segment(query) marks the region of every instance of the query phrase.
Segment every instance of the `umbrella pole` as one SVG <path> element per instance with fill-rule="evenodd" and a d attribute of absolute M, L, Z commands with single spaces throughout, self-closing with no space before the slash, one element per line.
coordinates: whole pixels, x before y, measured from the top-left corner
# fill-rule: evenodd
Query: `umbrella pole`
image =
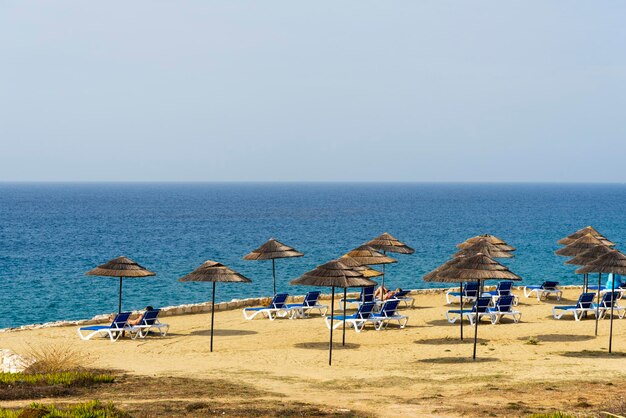
<path fill-rule="evenodd" d="M 459 284 L 461 288 L 461 328 L 461 341 L 463 341 L 463 282 L 462 282 Z"/>
<path fill-rule="evenodd" d="M 213 350 L 213 346 L 214 326 L 214 316 L 215 296 L 216 282 L 212 282 L 212 303 L 211 318 L 211 322 L 210 343 L 210 352 L 214 351 Z"/>
<path fill-rule="evenodd" d="M 118 309 L 118 313 L 121 313 L 122 311 L 122 287 L 123 279 L 124 278 L 120 277 L 119 286 L 119 296 Z"/>
<path fill-rule="evenodd" d="M 381 287 L 384 288 L 385 282 L 385 264 L 382 264 L 382 278 L 381 283 L 382 281 Z M 383 250 L 383 254 L 386 255 L 386 250 Z"/>
<path fill-rule="evenodd" d="M 595 322 L 595 336 L 599 335 L 598 334 L 599 311 L 600 299 L 601 276 L 601 273 L 599 273 L 598 280 L 597 301 L 596 305 Z"/>
<path fill-rule="evenodd" d="M 586 273 L 584 274 L 583 283 L 583 293 L 589 292 L 588 291 L 588 274 Z M 587 312 L 583 312 L 584 318 L 587 318 Z"/>
<path fill-rule="evenodd" d="M 347 288 L 344 288 L 343 307 L 343 315 L 344 319 L 343 324 L 343 331 L 342 346 L 345 346 L 345 339 L 346 323 L 345 319 L 346 313 L 346 302 L 347 292 Z"/>
<path fill-rule="evenodd" d="M 331 297 L 331 313 L 330 318 L 331 316 L 330 325 L 330 332 L 329 353 L 329 367 L 332 363 L 332 359 L 333 333 L 333 322 L 334 302 L 335 288 L 336 287 L 332 286 Z"/>
<path fill-rule="evenodd" d="M 613 324 L 614 304 L 616 300 L 614 292 L 614 287 L 615 273 L 613 273 L 612 281 L 611 306 L 610 330 L 609 343 L 609 353 L 613 352 L 612 351 L 612 338 Z"/>
<path fill-rule="evenodd" d="M 478 297 L 476 303 L 476 308 L 475 329 L 474 341 L 473 354 L 473 360 L 477 359 L 476 358 L 477 340 L 478 326 L 480 315 L 479 317 L 478 306 L 478 298 L 480 297 L 481 289 L 480 282 L 478 279 L 477 283 L 479 291 Z"/>
<path fill-rule="evenodd" d="M 274 297 L 276 294 L 276 281 L 275 264 L 275 259 L 272 259 L 272 266 L 273 284 L 273 291 Z"/>

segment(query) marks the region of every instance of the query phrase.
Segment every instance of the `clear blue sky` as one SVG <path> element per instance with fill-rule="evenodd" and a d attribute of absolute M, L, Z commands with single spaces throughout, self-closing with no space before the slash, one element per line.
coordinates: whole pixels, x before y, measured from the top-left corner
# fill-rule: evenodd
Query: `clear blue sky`
<path fill-rule="evenodd" d="M 0 4 L 0 180 L 9 181 L 354 181 L 626 181 L 626 1 L 311 1 L 56 1 L 5 1 Z"/>

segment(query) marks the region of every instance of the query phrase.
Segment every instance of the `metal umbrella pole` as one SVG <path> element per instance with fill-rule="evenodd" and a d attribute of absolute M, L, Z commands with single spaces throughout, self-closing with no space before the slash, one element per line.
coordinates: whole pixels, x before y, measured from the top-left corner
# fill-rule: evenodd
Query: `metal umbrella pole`
<path fill-rule="evenodd" d="M 215 296 L 216 282 L 212 282 L 212 303 L 211 318 L 211 322 L 210 343 L 210 352 L 214 351 L 213 350 L 213 346 L 214 326 L 214 316 Z"/>
<path fill-rule="evenodd" d="M 616 300 L 615 295 L 615 290 L 614 286 L 615 278 L 615 274 L 613 273 L 612 281 L 611 300 L 611 311 L 610 326 L 609 347 L 609 353 L 613 352 L 612 351 L 612 343 L 613 325 L 614 305 Z"/>
<path fill-rule="evenodd" d="M 119 286 L 119 298 L 118 309 L 118 313 L 121 313 L 122 311 L 122 295 L 123 281 L 123 277 L 120 277 Z"/>
<path fill-rule="evenodd" d="M 335 286 L 332 286 L 331 297 L 331 313 L 330 318 L 331 316 L 330 325 L 330 332 L 329 353 L 329 366 L 333 365 L 332 364 L 332 357 L 333 335 L 333 322 L 334 302 L 335 290 Z"/>
<path fill-rule="evenodd" d="M 600 298 L 601 288 L 601 279 L 602 273 L 598 273 L 598 279 L 597 300 L 596 306 L 595 321 L 595 336 L 599 335 L 598 334 L 599 313 Z"/>

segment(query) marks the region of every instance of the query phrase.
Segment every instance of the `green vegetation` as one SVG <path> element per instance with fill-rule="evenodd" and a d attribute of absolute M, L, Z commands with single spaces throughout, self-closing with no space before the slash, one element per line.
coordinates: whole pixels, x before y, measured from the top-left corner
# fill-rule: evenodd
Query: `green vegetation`
<path fill-rule="evenodd" d="M 71 372 L 39 373 L 34 374 L 24 373 L 0 373 L 0 387 L 17 386 L 48 386 L 61 385 L 70 387 L 73 386 L 89 386 L 93 384 L 110 383 L 114 382 L 115 377 L 109 374 L 101 374 L 84 371 L 79 372 Z"/>
<path fill-rule="evenodd" d="M 528 418 L 575 418 L 575 416 L 561 412 L 557 411 L 557 412 L 542 414 L 544 413 L 538 414 L 533 414 L 528 416 Z"/>
<path fill-rule="evenodd" d="M 45 405 L 34 403 L 25 409 L 19 410 L 0 409 L 0 418 L 130 418 L 129 414 L 117 408 L 111 403 L 104 404 L 96 400 L 88 402 L 60 408 L 53 405 Z"/>
<path fill-rule="evenodd" d="M 526 343 L 530 345 L 537 345 L 539 344 L 539 340 L 535 337 L 529 337 Z"/>

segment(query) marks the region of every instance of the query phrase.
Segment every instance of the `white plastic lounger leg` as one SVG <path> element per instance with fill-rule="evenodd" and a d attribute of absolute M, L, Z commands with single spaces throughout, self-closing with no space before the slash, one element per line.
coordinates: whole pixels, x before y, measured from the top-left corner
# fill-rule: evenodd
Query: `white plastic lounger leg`
<path fill-rule="evenodd" d="M 454 324 L 460 317 L 460 315 L 455 313 L 456 316 L 452 317 L 451 316 L 450 312 L 446 312 L 446 318 L 449 323 Z"/>

